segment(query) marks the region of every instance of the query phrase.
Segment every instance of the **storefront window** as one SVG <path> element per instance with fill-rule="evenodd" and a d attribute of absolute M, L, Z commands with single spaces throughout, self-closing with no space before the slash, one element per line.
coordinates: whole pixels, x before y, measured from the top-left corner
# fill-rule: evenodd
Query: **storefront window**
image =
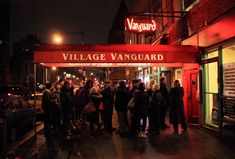
<path fill-rule="evenodd" d="M 222 49 L 222 56 L 223 74 L 223 94 L 224 98 L 223 111 L 224 117 L 230 118 L 231 119 L 235 119 L 235 44 L 233 45 L 227 46 Z"/>
<path fill-rule="evenodd" d="M 204 59 L 210 59 L 216 57 L 218 57 L 218 51 L 213 51 L 209 53 L 205 55 L 204 54 Z"/>
<path fill-rule="evenodd" d="M 205 99 L 204 103 L 205 109 L 205 125 L 216 126 L 217 128 L 218 124 L 219 111 L 218 106 L 218 62 L 216 61 L 208 63 L 207 62 L 204 66 L 205 84 L 205 88 L 204 95 Z M 218 56 L 218 51 L 214 51 L 207 54 L 207 58 L 216 57 L 217 54 Z"/>
<path fill-rule="evenodd" d="M 180 81 L 181 85 L 182 83 L 182 69 L 176 69 L 175 72 L 175 81 L 176 79 Z"/>

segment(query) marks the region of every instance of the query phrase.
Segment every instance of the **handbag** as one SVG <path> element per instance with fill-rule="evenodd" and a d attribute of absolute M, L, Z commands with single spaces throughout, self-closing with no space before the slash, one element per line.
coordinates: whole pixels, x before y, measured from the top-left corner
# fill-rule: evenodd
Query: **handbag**
<path fill-rule="evenodd" d="M 96 108 L 94 103 L 91 101 L 84 107 L 83 112 L 86 114 L 90 114 L 94 112 L 96 112 Z"/>
<path fill-rule="evenodd" d="M 103 102 L 101 101 L 99 105 L 99 110 L 104 110 Z"/>
<path fill-rule="evenodd" d="M 132 97 L 130 101 L 128 103 L 128 109 L 130 109 L 134 108 L 135 103 L 135 99 Z"/>

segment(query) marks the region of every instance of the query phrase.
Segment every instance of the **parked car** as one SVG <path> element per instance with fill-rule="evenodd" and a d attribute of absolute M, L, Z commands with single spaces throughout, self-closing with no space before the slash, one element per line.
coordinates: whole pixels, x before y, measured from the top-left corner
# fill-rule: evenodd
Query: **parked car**
<path fill-rule="evenodd" d="M 21 96 L 17 95 L 4 95 L 0 96 L 0 116 L 1 118 L 5 118 L 7 123 L 7 139 L 8 143 L 10 143 L 14 141 L 16 139 L 20 137 L 29 130 L 33 128 L 34 124 L 34 120 L 35 112 L 34 108 Z"/>
<path fill-rule="evenodd" d="M 27 90 L 24 86 L 18 85 L 0 85 L 0 95 L 20 95 L 27 99 L 29 99 L 29 91 L 27 91 Z"/>

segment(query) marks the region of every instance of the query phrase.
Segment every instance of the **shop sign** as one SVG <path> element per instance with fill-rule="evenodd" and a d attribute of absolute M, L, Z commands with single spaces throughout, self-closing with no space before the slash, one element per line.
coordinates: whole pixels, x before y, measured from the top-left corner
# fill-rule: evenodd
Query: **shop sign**
<path fill-rule="evenodd" d="M 232 118 L 235 118 L 235 98 L 224 98 L 224 115 Z"/>
<path fill-rule="evenodd" d="M 161 63 L 166 61 L 165 54 L 164 52 L 145 52 L 137 53 L 139 52 L 134 53 L 118 52 L 91 52 L 71 51 L 44 51 L 42 52 L 36 52 L 35 55 L 35 59 L 37 59 L 44 63 L 48 62 L 49 63 L 59 63 L 57 62 L 64 63 L 84 63 L 88 62 L 93 63 L 105 63 L 103 62 L 110 63 L 126 63 L 130 62 L 135 63 L 141 62 L 139 63 L 150 62 L 155 62 L 153 63 L 159 62 Z"/>
<path fill-rule="evenodd" d="M 224 64 L 223 67 L 223 71 L 224 87 L 224 96 L 233 97 L 235 97 L 235 63 L 227 63 L 229 64 Z"/>
<path fill-rule="evenodd" d="M 155 32 L 157 28 L 157 24 L 155 20 L 151 19 L 147 19 L 133 18 L 126 18 L 126 23 L 125 21 L 126 27 L 126 29 L 131 32 L 141 33 L 154 32 Z"/>

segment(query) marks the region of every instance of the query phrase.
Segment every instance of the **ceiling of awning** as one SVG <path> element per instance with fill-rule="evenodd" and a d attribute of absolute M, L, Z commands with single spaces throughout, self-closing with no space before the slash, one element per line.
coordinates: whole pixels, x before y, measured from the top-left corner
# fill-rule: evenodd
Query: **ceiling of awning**
<path fill-rule="evenodd" d="M 39 63 L 42 65 L 46 67 L 154 67 L 158 66 L 173 67 L 181 67 L 182 65 L 182 63 Z"/>

